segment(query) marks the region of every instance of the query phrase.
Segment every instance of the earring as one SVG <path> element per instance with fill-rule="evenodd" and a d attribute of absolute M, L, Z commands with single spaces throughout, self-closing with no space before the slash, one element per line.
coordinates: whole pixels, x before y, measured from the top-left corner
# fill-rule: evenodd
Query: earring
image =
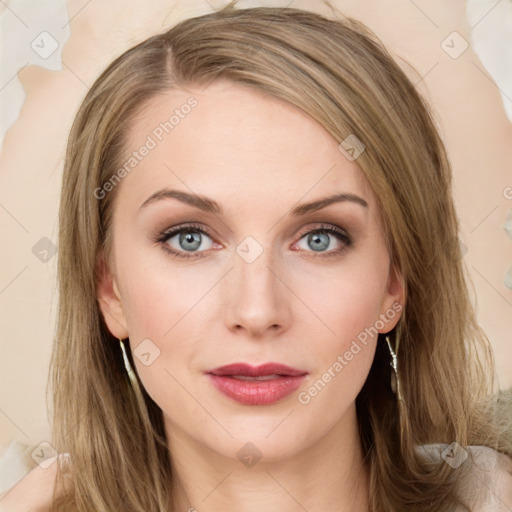
<path fill-rule="evenodd" d="M 119 339 L 120 344 L 123 355 L 124 364 L 131 382 L 132 386 L 133 387 L 138 389 L 138 382 L 132 367 L 129 361 L 124 344 L 123 340 Z"/>
<path fill-rule="evenodd" d="M 131 365 L 127 355 L 123 340 L 119 339 L 120 344 L 123 355 L 124 365 L 128 374 L 133 392 L 134 392 L 135 403 L 141 413 L 145 415 L 146 418 L 148 418 L 147 414 L 147 410 L 141 386 L 140 386 L 136 375 Z"/>
<path fill-rule="evenodd" d="M 387 334 L 385 338 L 391 355 L 391 360 L 390 365 L 393 369 L 393 372 L 391 374 L 391 385 L 392 391 L 398 396 L 398 400 L 402 400 L 402 396 L 401 392 L 400 381 L 398 375 L 398 361 L 397 356 L 390 343 L 389 337 Z"/>

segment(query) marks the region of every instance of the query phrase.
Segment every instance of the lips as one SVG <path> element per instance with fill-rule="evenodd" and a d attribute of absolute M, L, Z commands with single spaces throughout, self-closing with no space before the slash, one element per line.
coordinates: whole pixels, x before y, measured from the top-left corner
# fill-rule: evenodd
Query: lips
<path fill-rule="evenodd" d="M 256 367 L 243 363 L 235 363 L 230 365 L 223 366 L 207 372 L 210 381 L 217 390 L 226 396 L 244 405 L 268 405 L 280 400 L 294 391 L 299 387 L 307 376 L 307 372 L 276 363 L 268 363 Z"/>
<path fill-rule="evenodd" d="M 299 376 L 307 374 L 307 372 L 277 363 L 268 363 L 258 366 L 252 366 L 245 363 L 235 363 L 225 366 L 219 367 L 206 373 L 219 376 L 244 377 L 264 377 L 273 375 L 278 376 Z"/>

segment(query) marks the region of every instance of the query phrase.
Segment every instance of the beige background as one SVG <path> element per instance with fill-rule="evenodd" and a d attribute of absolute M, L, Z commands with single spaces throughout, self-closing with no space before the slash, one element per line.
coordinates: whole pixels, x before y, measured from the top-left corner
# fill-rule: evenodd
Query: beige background
<path fill-rule="evenodd" d="M 65 2 L 31 2 L 48 7 L 37 14 L 34 8 L 24 21 L 19 1 L 1 4 L 3 63 L 19 60 L 19 67 L 10 77 L 3 66 L 1 81 L 2 118 L 9 127 L 3 142 L 0 178 L 0 226 L 2 234 L 2 258 L 0 268 L 1 345 L 0 372 L 0 457 L 12 440 L 34 445 L 50 438 L 46 409 L 45 389 L 56 311 L 55 275 L 56 259 L 49 252 L 47 262 L 41 261 L 40 240 L 46 237 L 56 244 L 56 224 L 64 150 L 68 130 L 80 101 L 101 70 L 116 56 L 133 44 L 188 17 L 205 13 L 224 5 L 226 1 L 158 1 L 129 0 L 104 2 L 99 0 L 72 0 Z M 466 3 L 462 1 L 360 0 L 332 0 L 332 4 L 344 14 L 359 18 L 375 31 L 401 63 L 401 57 L 411 63 L 420 75 L 409 75 L 432 104 L 453 165 L 456 203 L 462 223 L 461 241 L 467 249 L 463 259 L 473 280 L 480 324 L 486 329 L 495 349 L 501 388 L 512 386 L 512 291 L 504 285 L 505 276 L 512 263 L 512 242 L 503 227 L 512 203 L 512 125 L 505 113 L 506 94 L 512 98 L 512 91 L 498 87 L 473 49 L 485 34 L 494 34 L 503 16 L 497 10 L 512 7 L 510 0 L 473 2 L 470 19 L 466 14 Z M 48 31 L 60 46 L 50 59 L 41 59 L 29 45 L 41 31 Z M 290 0 L 283 2 L 239 2 L 240 6 L 281 5 L 330 12 L 320 1 Z M 457 53 L 467 41 L 471 46 L 457 58 L 448 55 L 442 45 Z M 60 27 L 54 27 L 56 19 L 64 20 Z M 19 113 L 14 111 L 21 96 Z M 462 37 L 453 40 L 455 30 Z"/>

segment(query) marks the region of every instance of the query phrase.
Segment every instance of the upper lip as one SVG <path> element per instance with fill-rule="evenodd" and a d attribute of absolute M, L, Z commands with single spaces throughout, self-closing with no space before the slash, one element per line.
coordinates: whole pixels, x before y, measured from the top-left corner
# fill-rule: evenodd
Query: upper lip
<path fill-rule="evenodd" d="M 223 366 L 222 366 L 206 372 L 218 376 L 237 375 L 253 377 L 257 377 L 276 374 L 286 376 L 299 376 L 307 374 L 307 372 L 302 370 L 297 369 L 278 363 L 266 363 L 258 366 L 254 366 L 244 363 L 235 363 Z"/>

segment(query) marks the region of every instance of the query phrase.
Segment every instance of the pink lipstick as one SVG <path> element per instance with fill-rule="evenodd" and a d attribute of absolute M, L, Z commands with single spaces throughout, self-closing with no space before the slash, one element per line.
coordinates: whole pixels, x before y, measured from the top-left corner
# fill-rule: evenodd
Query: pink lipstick
<path fill-rule="evenodd" d="M 295 391 L 305 379 L 307 372 L 276 363 L 268 363 L 258 366 L 253 366 L 243 363 L 236 363 L 216 368 L 206 373 L 215 388 L 228 397 L 244 405 L 266 405 L 274 403 Z"/>

